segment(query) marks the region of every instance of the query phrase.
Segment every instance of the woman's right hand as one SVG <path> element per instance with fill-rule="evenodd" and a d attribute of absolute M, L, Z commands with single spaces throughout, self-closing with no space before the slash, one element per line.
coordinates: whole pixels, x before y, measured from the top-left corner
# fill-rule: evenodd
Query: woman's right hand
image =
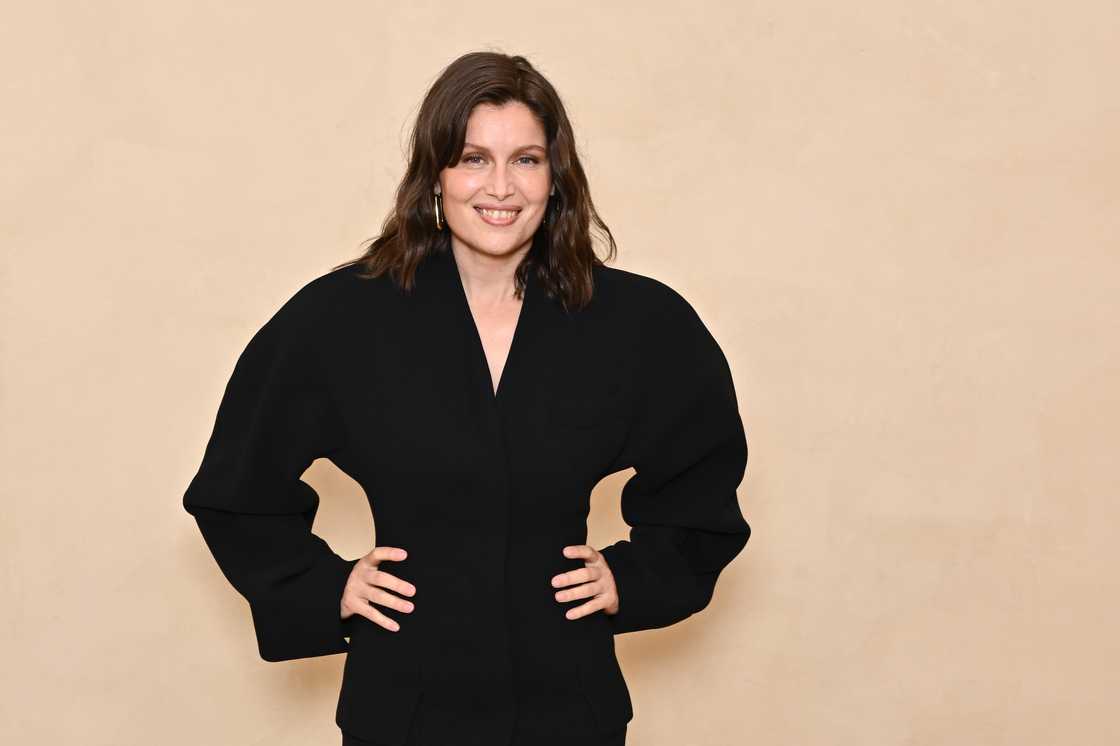
<path fill-rule="evenodd" d="M 374 603 L 411 614 L 415 604 L 383 589 L 387 589 L 412 597 L 416 592 L 415 586 L 379 568 L 380 561 L 404 560 L 408 553 L 402 548 L 382 546 L 374 549 L 356 562 L 348 579 L 341 601 L 341 618 L 345 620 L 356 613 L 391 631 L 399 631 L 400 627 L 397 622 L 376 609 Z"/>

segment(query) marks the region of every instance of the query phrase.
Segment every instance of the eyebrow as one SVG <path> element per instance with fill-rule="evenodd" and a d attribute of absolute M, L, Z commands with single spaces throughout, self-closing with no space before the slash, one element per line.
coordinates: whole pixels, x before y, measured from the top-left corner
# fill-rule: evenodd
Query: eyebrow
<path fill-rule="evenodd" d="M 539 145 L 533 144 L 529 145 L 522 145 L 514 151 L 518 152 L 526 150 L 537 150 L 543 152 L 547 152 L 545 148 Z M 468 142 L 464 142 L 464 148 L 472 148 L 489 153 L 489 149 L 483 146 Z"/>

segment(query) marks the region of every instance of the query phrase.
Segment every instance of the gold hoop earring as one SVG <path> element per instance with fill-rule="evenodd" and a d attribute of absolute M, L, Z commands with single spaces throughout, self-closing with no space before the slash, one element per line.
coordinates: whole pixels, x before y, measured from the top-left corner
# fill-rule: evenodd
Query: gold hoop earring
<path fill-rule="evenodd" d="M 442 230 L 443 226 L 441 219 L 441 195 L 437 192 L 434 197 L 435 214 L 437 230 Z"/>

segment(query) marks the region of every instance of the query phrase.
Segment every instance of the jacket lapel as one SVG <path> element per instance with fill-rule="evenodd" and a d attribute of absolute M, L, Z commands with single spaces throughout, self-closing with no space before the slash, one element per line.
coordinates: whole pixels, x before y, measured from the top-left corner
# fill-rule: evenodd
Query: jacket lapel
<path fill-rule="evenodd" d="M 549 362 L 551 357 L 568 343 L 572 325 L 558 302 L 548 298 L 535 275 L 530 273 L 527 279 L 523 303 L 496 394 L 484 350 L 459 274 L 453 253 L 448 249 L 428 255 L 418 269 L 416 290 L 432 327 L 432 339 L 447 347 L 438 353 L 438 359 L 447 362 L 449 374 L 467 382 L 468 410 L 487 421 L 496 431 L 545 403 L 540 399 L 548 389 L 548 379 L 554 368 Z"/>

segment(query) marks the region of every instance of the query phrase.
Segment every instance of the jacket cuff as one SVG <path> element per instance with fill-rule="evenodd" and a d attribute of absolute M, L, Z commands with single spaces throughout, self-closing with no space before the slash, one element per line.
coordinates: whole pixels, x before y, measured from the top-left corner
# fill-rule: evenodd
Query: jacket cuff
<path fill-rule="evenodd" d="M 640 628 L 635 617 L 636 612 L 631 608 L 632 594 L 634 603 L 640 604 L 640 590 L 638 586 L 640 579 L 638 569 L 633 563 L 623 545 L 629 542 L 620 541 L 599 550 L 606 560 L 614 579 L 619 603 L 617 614 L 604 614 L 608 620 L 614 634 L 634 631 Z"/>
<path fill-rule="evenodd" d="M 349 633 L 349 621 L 341 618 L 340 602 L 348 578 L 358 559 L 346 560 L 334 553 L 330 553 L 317 562 L 310 570 L 279 586 L 276 593 L 265 599 L 260 599 L 250 605 L 260 655 L 265 661 L 275 662 L 348 652 L 349 645 L 345 638 Z"/>

